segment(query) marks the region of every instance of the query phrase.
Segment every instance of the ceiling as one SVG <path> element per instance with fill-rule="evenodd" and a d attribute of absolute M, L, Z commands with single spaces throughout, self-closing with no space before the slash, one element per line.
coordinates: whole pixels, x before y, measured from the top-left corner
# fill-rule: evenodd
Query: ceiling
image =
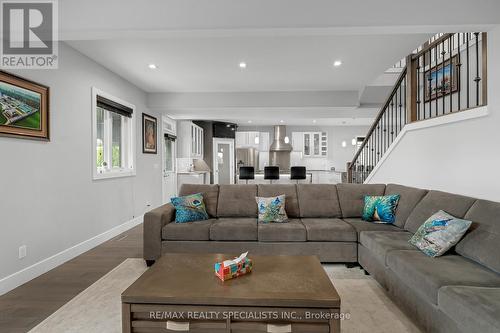
<path fill-rule="evenodd" d="M 294 91 L 360 90 L 388 68 L 425 41 L 429 34 L 401 34 L 397 35 L 344 35 L 322 36 L 259 36 L 135 39 L 96 40 L 90 41 L 70 41 L 70 45 L 148 92 L 195 92 Z M 342 66 L 334 68 L 333 64 L 336 59 L 342 60 Z M 242 60 L 248 65 L 244 70 L 238 66 Z M 159 67 L 154 70 L 147 68 L 152 63 Z"/>
<path fill-rule="evenodd" d="M 469 31 L 486 31 L 494 25 L 500 23 L 500 0 L 483 0 L 479 3 L 465 0 L 422 0 L 418 1 L 380 0 L 333 1 L 329 0 L 214 0 L 208 1 L 186 0 L 150 0 L 146 2 L 129 0 L 66 0 L 59 2 L 59 24 L 60 38 L 71 46 L 147 92 L 150 108 L 166 113 L 180 119 L 199 119 L 228 120 L 243 124 L 252 119 L 252 123 L 273 124 L 285 117 L 293 126 L 315 118 L 325 124 L 369 124 L 376 115 L 378 107 L 391 87 L 394 78 L 380 80 L 380 75 L 436 32 Z M 355 97 L 339 103 L 336 93 L 344 93 Z M 327 103 L 322 103 L 325 92 L 334 94 Z M 303 102 L 297 102 L 307 91 L 318 96 L 306 96 Z M 334 60 L 342 60 L 341 67 L 333 67 Z M 244 70 L 239 67 L 240 61 L 248 64 Z M 153 63 L 159 68 L 152 70 L 147 67 Z M 251 99 L 259 99 L 259 104 Z"/>

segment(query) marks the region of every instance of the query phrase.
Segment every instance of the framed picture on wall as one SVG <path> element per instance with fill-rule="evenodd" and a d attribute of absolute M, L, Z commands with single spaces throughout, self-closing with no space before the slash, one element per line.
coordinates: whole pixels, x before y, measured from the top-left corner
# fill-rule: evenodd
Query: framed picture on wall
<path fill-rule="evenodd" d="M 460 72 L 458 66 L 458 56 L 453 56 L 451 60 L 446 60 L 442 63 L 426 71 L 424 77 L 424 89 L 425 93 L 424 100 L 426 102 L 457 92 L 460 88 L 458 85 Z"/>
<path fill-rule="evenodd" d="M 49 88 L 45 86 L 5 72 L 0 70 L 0 135 L 13 137 L 33 139 L 49 141 Z"/>
<path fill-rule="evenodd" d="M 142 125 L 143 147 L 143 153 L 152 154 L 157 154 L 157 118 L 151 116 L 143 113 L 142 116 Z"/>

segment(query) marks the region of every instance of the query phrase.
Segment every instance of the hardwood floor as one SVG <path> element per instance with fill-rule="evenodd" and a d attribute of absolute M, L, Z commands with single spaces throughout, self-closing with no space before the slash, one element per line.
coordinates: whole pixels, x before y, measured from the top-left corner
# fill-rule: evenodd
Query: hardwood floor
<path fill-rule="evenodd" d="M 16 333 L 28 331 L 42 321 L 59 308 L 122 262 L 128 258 L 142 258 L 142 224 L 102 244 L 29 282 L 0 297 L 0 332 Z"/>

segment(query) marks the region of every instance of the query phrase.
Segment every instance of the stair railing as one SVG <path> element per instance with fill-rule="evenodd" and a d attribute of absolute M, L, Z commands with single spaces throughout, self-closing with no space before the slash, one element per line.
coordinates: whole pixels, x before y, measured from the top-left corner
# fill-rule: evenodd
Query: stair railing
<path fill-rule="evenodd" d="M 487 105 L 487 33 L 450 33 L 437 35 L 427 42 L 413 53 L 406 57 L 406 66 L 401 73 L 395 84 L 351 162 L 347 163 L 347 181 L 351 183 L 364 183 L 406 124 L 446 115 L 452 113 Z"/>

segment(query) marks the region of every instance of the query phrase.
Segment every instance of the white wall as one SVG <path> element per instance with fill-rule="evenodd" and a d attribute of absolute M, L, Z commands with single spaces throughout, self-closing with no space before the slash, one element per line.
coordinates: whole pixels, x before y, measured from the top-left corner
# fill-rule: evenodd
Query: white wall
<path fill-rule="evenodd" d="M 488 115 L 484 117 L 415 130 L 408 132 L 368 182 L 373 183 L 383 183 L 394 182 L 418 187 L 436 189 L 497 201 L 500 201 L 500 178 L 499 174 L 500 160 L 500 92 L 500 26 L 488 33 Z"/>
<path fill-rule="evenodd" d="M 351 144 L 351 140 L 357 136 L 365 136 L 369 129 L 369 126 L 286 126 L 286 131 L 291 141 L 292 132 L 299 132 L 316 131 L 327 132 L 328 136 L 328 153 L 327 158 L 304 158 L 303 161 L 309 169 L 329 169 L 334 166 L 337 171 L 346 171 L 346 163 L 351 161 L 355 153 L 355 148 Z M 274 139 L 274 131 L 272 126 L 240 126 L 237 131 L 249 131 L 270 132 L 270 144 Z M 342 141 L 346 141 L 347 145 L 345 148 L 341 146 Z"/>
<path fill-rule="evenodd" d="M 46 142 L 0 137 L 1 164 L 0 169 L 0 279 L 25 268 L 126 222 L 145 213 L 147 203 L 157 207 L 161 202 L 161 164 L 160 155 L 143 155 L 141 145 L 141 112 L 150 113 L 146 107 L 146 94 L 138 88 L 79 53 L 62 42 L 59 49 L 59 70 L 19 70 L 14 73 L 50 87 L 50 123 L 51 142 Z M 93 86 L 136 105 L 137 167 L 137 176 L 131 177 L 92 181 L 91 108 L 91 90 Z M 18 260 L 18 247 L 27 244 L 27 258 Z"/>

